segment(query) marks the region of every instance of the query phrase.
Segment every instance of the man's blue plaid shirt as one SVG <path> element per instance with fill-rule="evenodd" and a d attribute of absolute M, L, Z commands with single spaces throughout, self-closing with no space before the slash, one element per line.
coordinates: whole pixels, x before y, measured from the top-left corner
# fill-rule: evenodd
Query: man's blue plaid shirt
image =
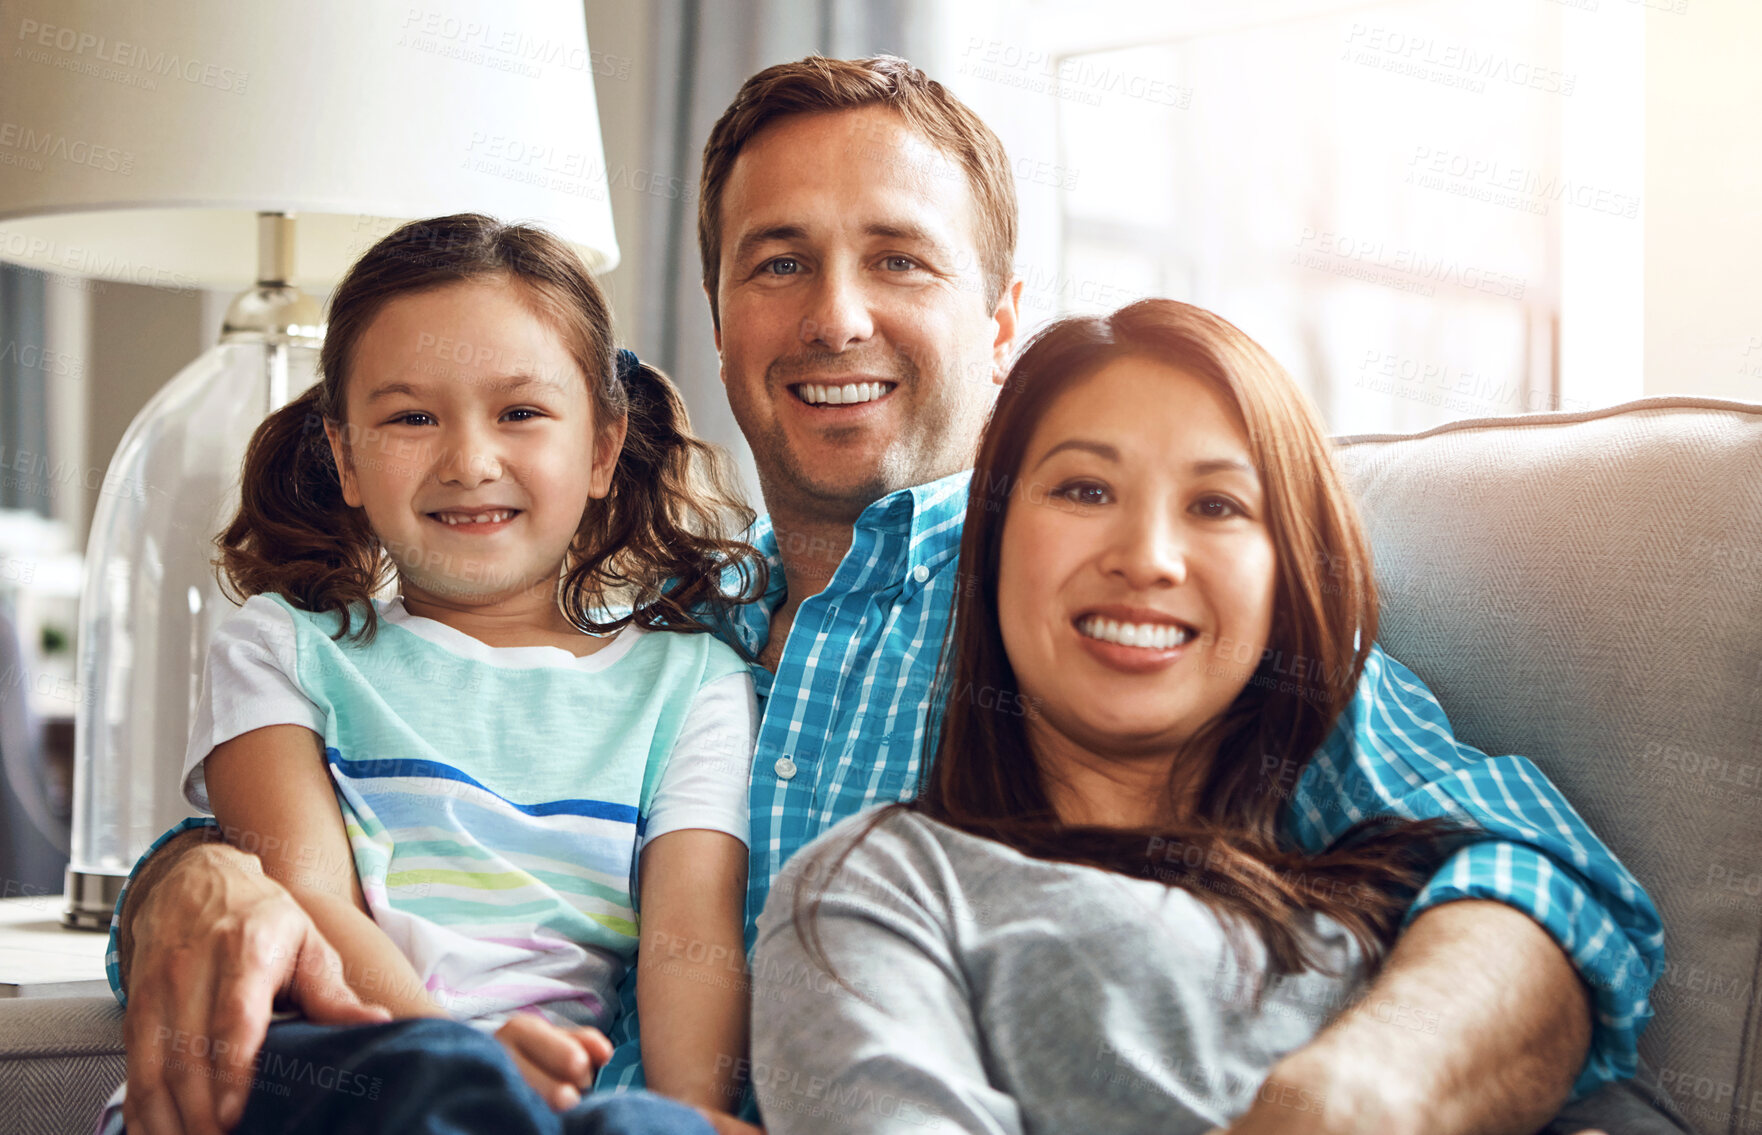
<path fill-rule="evenodd" d="M 1554 937 L 1596 994 L 1594 1039 L 1574 1094 L 1634 1074 L 1639 1033 L 1651 1015 L 1647 994 L 1664 961 L 1662 926 L 1651 899 L 1535 766 L 1519 756 L 1490 757 L 1455 740 L 1449 721 L 1422 681 L 1378 648 L 1369 659 L 1355 698 L 1294 789 L 1284 823 L 1298 845 L 1318 852 L 1366 815 L 1451 816 L 1477 825 L 1488 836 L 1456 852 L 1418 896 L 1407 919 L 1439 903 L 1466 898 L 1499 900 L 1529 914 Z M 775 676 L 755 664 L 751 669 L 763 711 L 751 778 L 751 866 L 746 915 L 749 950 L 771 883 L 789 857 L 838 820 L 878 803 L 908 798 L 916 787 L 931 688 L 951 611 L 969 474 L 964 473 L 892 494 L 866 507 L 855 526 L 852 543 L 826 590 L 801 602 Z M 768 640 L 771 613 L 785 600 L 778 545 L 768 521 L 762 519 L 747 537 L 768 557 L 773 569 L 764 600 L 739 609 L 731 635 L 756 656 Z M 610 1035 L 618 1048 L 596 1083 L 600 1090 L 642 1086 L 633 967 L 623 985 L 627 1011 Z"/>

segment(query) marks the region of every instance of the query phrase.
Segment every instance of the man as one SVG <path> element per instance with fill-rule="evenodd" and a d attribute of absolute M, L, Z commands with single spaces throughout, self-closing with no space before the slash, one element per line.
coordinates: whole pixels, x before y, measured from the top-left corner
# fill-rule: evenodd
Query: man
<path fill-rule="evenodd" d="M 1018 336 L 1014 184 L 1000 142 L 968 109 L 906 62 L 886 58 L 854 62 L 811 59 L 754 75 L 714 129 L 705 153 L 698 233 L 726 394 L 752 448 L 770 515 L 751 536 L 774 563 L 770 590 L 727 634 L 754 652 L 763 713 L 752 774 L 748 937 L 781 863 L 823 829 L 864 806 L 912 793 L 938 653 L 954 587 L 966 475 L 981 427 Z M 1495 837 L 1461 850 L 1419 895 L 1405 933 L 1364 1001 L 1274 1070 L 1286 1092 L 1267 1093 L 1231 1130 L 1531 1131 L 1550 1118 L 1575 1082 L 1581 1090 L 1629 1073 L 1663 941 L 1653 905 L 1527 761 L 1487 757 L 1453 742 L 1447 720 L 1415 677 L 1383 659 L 1291 798 L 1290 837 L 1316 849 L 1372 810 L 1433 815 L 1454 807 Z M 242 1108 L 242 1076 L 213 1080 L 210 1066 L 246 1070 L 277 994 L 319 1022 L 379 1020 L 336 979 L 333 953 L 294 903 L 240 851 L 185 832 L 145 859 L 118 912 L 118 982 L 134 991 L 128 1014 L 131 1118 L 154 1130 L 214 1130 Z M 601 1088 L 637 1084 L 636 1011 L 619 1023 Z M 181 1031 L 222 1054 L 161 1061 L 157 1042 Z M 1299 1112 L 1279 1104 L 1294 1091 L 1327 1106 Z"/>

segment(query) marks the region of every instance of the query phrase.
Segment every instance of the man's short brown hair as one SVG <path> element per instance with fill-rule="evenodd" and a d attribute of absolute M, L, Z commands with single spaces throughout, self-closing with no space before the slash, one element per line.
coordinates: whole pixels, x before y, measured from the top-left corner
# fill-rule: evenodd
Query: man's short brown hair
<path fill-rule="evenodd" d="M 739 152 L 768 125 L 792 115 L 882 106 L 896 111 L 914 129 L 966 170 L 977 207 L 977 242 L 989 305 L 995 305 L 1014 275 L 1013 262 L 1017 228 L 1017 204 L 1014 182 L 1002 143 L 982 120 L 943 86 L 904 59 L 886 55 L 856 60 L 832 59 L 816 56 L 767 68 L 748 79 L 713 128 L 704 151 L 700 188 L 698 231 L 704 283 L 718 327 L 717 288 L 721 250 L 720 205 L 725 187 Z"/>

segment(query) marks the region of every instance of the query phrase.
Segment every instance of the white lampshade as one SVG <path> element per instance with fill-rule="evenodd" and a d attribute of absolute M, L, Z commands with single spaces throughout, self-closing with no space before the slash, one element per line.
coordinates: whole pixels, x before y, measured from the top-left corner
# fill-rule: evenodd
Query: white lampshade
<path fill-rule="evenodd" d="M 605 63 L 588 49 L 582 0 L 303 0 L 291 4 L 258 0 L 20 0 L 6 5 L 0 103 L 0 258 L 40 269 L 171 287 L 246 287 L 257 280 L 259 211 L 297 213 L 296 276 L 303 284 L 333 283 L 372 242 L 405 220 L 465 211 L 540 223 L 575 245 L 595 272 L 618 263 L 594 91 L 595 70 Z"/>

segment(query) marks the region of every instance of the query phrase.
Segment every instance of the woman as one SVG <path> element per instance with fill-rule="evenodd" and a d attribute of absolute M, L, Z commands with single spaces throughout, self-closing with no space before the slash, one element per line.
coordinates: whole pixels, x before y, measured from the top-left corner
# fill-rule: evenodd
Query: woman
<path fill-rule="evenodd" d="M 1457 836 L 1447 824 L 1368 819 L 1327 855 L 1305 856 L 1279 838 L 1279 808 L 1350 698 L 1377 631 L 1367 545 L 1313 408 L 1268 354 L 1225 320 L 1183 303 L 1147 299 L 1106 317 L 1062 320 L 1035 338 L 1013 366 L 980 446 L 961 551 L 965 577 L 940 676 L 945 706 L 920 797 L 835 826 L 786 866 L 761 920 L 755 972 L 753 1081 L 769 1131 L 948 1129 L 970 1131 L 1201 1132 L 1246 1111 L 1274 1061 L 1307 1041 L 1365 982 L 1414 894 Z"/>

